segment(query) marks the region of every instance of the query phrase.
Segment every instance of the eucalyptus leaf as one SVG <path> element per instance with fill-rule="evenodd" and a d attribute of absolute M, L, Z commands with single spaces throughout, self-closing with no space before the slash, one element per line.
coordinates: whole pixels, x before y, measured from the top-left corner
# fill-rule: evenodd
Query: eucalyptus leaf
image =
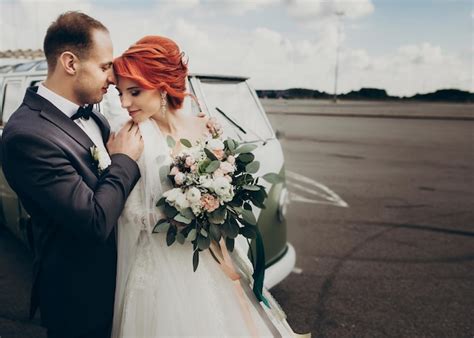
<path fill-rule="evenodd" d="M 244 144 L 235 150 L 235 152 L 236 154 L 241 153 L 249 153 L 256 149 L 258 146 L 254 144 Z"/>
<path fill-rule="evenodd" d="M 224 224 L 226 236 L 229 238 L 235 238 L 238 236 L 240 227 L 236 220 L 232 217 L 230 217 L 228 221 L 225 223 Z"/>
<path fill-rule="evenodd" d="M 260 167 L 260 163 L 258 161 L 254 161 L 248 164 L 247 164 L 245 168 L 247 172 L 252 174 L 257 172 L 258 171 Z"/>
<path fill-rule="evenodd" d="M 167 217 L 170 218 L 174 218 L 178 213 L 178 211 L 173 207 L 168 204 L 165 204 L 164 212 Z"/>
<path fill-rule="evenodd" d="M 167 232 L 169 228 L 170 224 L 166 219 L 162 219 L 156 224 L 153 230 L 153 233 L 156 233 Z"/>
<path fill-rule="evenodd" d="M 189 241 L 194 241 L 196 239 L 197 233 L 196 228 L 195 230 L 194 228 L 190 230 L 186 238 Z"/>
<path fill-rule="evenodd" d="M 199 264 L 199 251 L 197 250 L 195 250 L 193 254 L 193 271 L 195 272 Z"/>
<path fill-rule="evenodd" d="M 255 158 L 255 156 L 251 153 L 241 153 L 236 159 L 245 164 L 252 162 Z"/>
<path fill-rule="evenodd" d="M 242 213 L 243 220 L 248 223 L 252 225 L 256 225 L 257 223 L 256 219 L 252 211 L 247 210 L 243 209 L 241 215 Z"/>
<path fill-rule="evenodd" d="M 231 238 L 226 238 L 226 246 L 228 250 L 228 251 L 232 252 L 234 249 L 235 244 L 235 240 Z"/>
<path fill-rule="evenodd" d="M 252 206 L 247 202 L 246 201 L 243 205 L 243 208 L 247 210 L 251 210 L 250 211 L 252 210 Z"/>
<path fill-rule="evenodd" d="M 223 224 L 227 216 L 227 212 L 225 208 L 224 207 L 220 207 L 208 215 L 209 221 L 212 223 L 219 224 Z"/>
<path fill-rule="evenodd" d="M 229 138 L 226 140 L 228 148 L 231 152 L 234 152 L 236 148 L 236 145 L 233 139 Z"/>
<path fill-rule="evenodd" d="M 194 213 L 193 213 L 191 208 L 184 208 L 186 209 L 182 209 L 180 213 L 185 217 L 191 220 L 194 219 L 195 219 L 195 217 Z"/>
<path fill-rule="evenodd" d="M 242 186 L 242 188 L 246 190 L 253 191 L 255 192 L 260 190 L 261 189 L 257 186 L 253 185 L 246 185 L 248 184 Z"/>
<path fill-rule="evenodd" d="M 262 178 L 268 182 L 272 184 L 282 183 L 284 180 L 284 179 L 281 175 L 274 173 L 268 173 L 260 177 Z"/>
<path fill-rule="evenodd" d="M 176 220 L 178 222 L 186 224 L 190 224 L 192 220 L 190 219 L 189 219 L 181 214 L 177 214 L 174 218 L 174 220 Z"/>
<path fill-rule="evenodd" d="M 184 244 L 185 243 L 185 239 L 184 235 L 180 232 L 178 232 L 176 236 L 176 241 L 181 244 Z"/>
<path fill-rule="evenodd" d="M 209 230 L 212 238 L 213 239 L 217 242 L 220 240 L 221 236 L 221 232 L 219 226 L 215 224 L 211 223 L 210 224 Z"/>
<path fill-rule="evenodd" d="M 218 160 L 218 159 L 213 152 L 206 148 L 204 148 L 204 151 L 207 157 L 212 161 L 214 161 Z"/>
<path fill-rule="evenodd" d="M 158 207 L 164 205 L 166 201 L 166 198 L 165 197 L 161 197 L 157 202 L 156 205 Z"/>
<path fill-rule="evenodd" d="M 180 138 L 180 143 L 186 147 L 189 148 L 193 147 L 192 146 L 191 142 L 187 139 L 182 138 L 181 140 Z"/>
<path fill-rule="evenodd" d="M 209 248 L 210 244 L 210 239 L 209 237 L 205 237 L 201 235 L 198 235 L 197 240 L 197 244 L 199 249 L 201 250 L 205 250 Z"/>
<path fill-rule="evenodd" d="M 207 172 L 205 173 L 212 173 L 220 167 L 220 161 L 216 160 L 214 160 L 208 165 L 205 171 Z"/>
<path fill-rule="evenodd" d="M 167 143 L 170 148 L 174 148 L 176 144 L 176 142 L 169 134 L 166 139 Z"/>
<path fill-rule="evenodd" d="M 176 227 L 174 226 L 170 226 L 167 232 L 167 234 L 166 241 L 168 246 L 171 246 L 174 242 L 176 238 Z"/>
<path fill-rule="evenodd" d="M 240 228 L 240 233 L 245 237 L 251 239 L 255 239 L 257 236 L 256 230 L 252 227 L 250 226 L 247 226 Z"/>

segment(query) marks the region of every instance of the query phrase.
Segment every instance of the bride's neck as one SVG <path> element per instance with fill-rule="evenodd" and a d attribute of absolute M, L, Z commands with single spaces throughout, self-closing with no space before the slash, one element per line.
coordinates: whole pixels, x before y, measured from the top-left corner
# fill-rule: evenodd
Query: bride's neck
<path fill-rule="evenodd" d="M 175 135 L 180 128 L 179 127 L 181 119 L 181 112 L 178 110 L 172 110 L 166 109 L 164 116 L 161 111 L 151 117 L 156 121 L 156 122 L 164 134 Z"/>

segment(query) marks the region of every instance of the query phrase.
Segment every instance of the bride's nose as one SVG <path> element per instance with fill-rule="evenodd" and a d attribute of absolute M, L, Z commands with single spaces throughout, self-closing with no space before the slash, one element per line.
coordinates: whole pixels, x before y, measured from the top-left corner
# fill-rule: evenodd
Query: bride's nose
<path fill-rule="evenodd" d="M 126 108 L 130 107 L 131 103 L 130 99 L 129 99 L 124 95 L 123 94 L 120 98 L 121 102 L 121 107 L 126 109 Z"/>

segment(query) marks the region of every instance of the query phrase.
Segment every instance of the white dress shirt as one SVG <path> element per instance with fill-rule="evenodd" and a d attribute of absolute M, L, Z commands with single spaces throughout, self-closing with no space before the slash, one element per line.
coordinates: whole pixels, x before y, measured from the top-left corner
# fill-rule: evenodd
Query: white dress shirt
<path fill-rule="evenodd" d="M 41 96 L 50 102 L 55 106 L 69 118 L 70 118 L 76 113 L 80 106 L 59 95 L 49 89 L 41 83 L 39 83 L 37 94 Z M 98 148 L 104 153 L 108 153 L 105 146 L 103 141 L 101 132 L 99 127 L 94 119 L 90 118 L 87 120 L 83 118 L 79 118 L 74 120 L 74 121 L 87 135 Z"/>

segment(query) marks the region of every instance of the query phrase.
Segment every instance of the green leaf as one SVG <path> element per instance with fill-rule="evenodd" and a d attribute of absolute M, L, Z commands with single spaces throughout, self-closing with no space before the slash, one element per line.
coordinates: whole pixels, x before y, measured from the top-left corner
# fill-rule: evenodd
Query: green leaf
<path fill-rule="evenodd" d="M 184 244 L 185 240 L 185 239 L 184 235 L 180 232 L 178 232 L 176 236 L 176 239 L 178 243 L 183 244 Z"/>
<path fill-rule="evenodd" d="M 212 212 L 213 213 L 208 214 L 208 218 L 211 223 L 219 224 L 223 224 L 224 223 L 227 216 L 227 212 L 225 208 L 226 207 L 221 207 Z"/>
<path fill-rule="evenodd" d="M 191 208 L 184 208 L 186 209 L 182 209 L 180 213 L 185 217 L 191 220 L 194 219 L 195 219 L 195 217 L 194 213 L 193 213 Z"/>
<path fill-rule="evenodd" d="M 236 220 L 232 217 L 229 217 L 228 221 L 226 223 L 225 222 L 223 226 L 225 229 L 225 233 L 228 238 L 235 238 L 238 236 L 240 227 Z"/>
<path fill-rule="evenodd" d="M 235 244 L 235 240 L 230 238 L 226 238 L 226 246 L 228 250 L 228 251 L 232 252 L 234 249 Z"/>
<path fill-rule="evenodd" d="M 206 148 L 204 148 L 204 151 L 206 155 L 211 161 L 215 161 L 219 159 L 214 155 L 214 153 L 213 152 Z"/>
<path fill-rule="evenodd" d="M 176 144 L 176 142 L 169 134 L 166 139 L 167 143 L 170 148 L 174 148 Z"/>
<path fill-rule="evenodd" d="M 175 208 L 168 204 L 165 204 L 164 212 L 167 217 L 170 218 L 174 218 L 178 213 L 178 212 Z"/>
<path fill-rule="evenodd" d="M 268 173 L 260 177 L 262 178 L 268 182 L 272 184 L 275 184 L 284 182 L 284 178 L 280 175 L 275 173 Z"/>
<path fill-rule="evenodd" d="M 209 228 L 210 234 L 212 238 L 213 239 L 217 242 L 220 240 L 221 236 L 221 232 L 219 226 L 215 225 L 217 224 L 210 223 L 210 227 Z"/>
<path fill-rule="evenodd" d="M 207 172 L 205 173 L 212 173 L 220 167 L 220 161 L 216 160 L 214 160 L 208 165 L 205 171 Z"/>
<path fill-rule="evenodd" d="M 161 219 L 161 220 L 157 222 L 152 232 L 155 233 L 165 232 L 169 229 L 170 223 L 165 219 Z"/>
<path fill-rule="evenodd" d="M 246 201 L 243 205 L 243 208 L 247 210 L 251 210 L 250 211 L 252 210 L 252 206 L 247 202 Z"/>
<path fill-rule="evenodd" d="M 166 241 L 168 246 L 171 246 L 174 242 L 176 238 L 176 228 L 173 224 L 172 226 L 170 226 L 168 230 L 167 235 Z"/>
<path fill-rule="evenodd" d="M 197 250 L 195 250 L 193 254 L 193 271 L 195 272 L 199 264 L 199 251 Z"/>
<path fill-rule="evenodd" d="M 175 220 L 178 222 L 186 224 L 190 224 L 192 220 L 187 218 L 188 217 L 184 217 L 182 214 L 178 214 L 174 217 L 174 221 Z"/>
<path fill-rule="evenodd" d="M 189 140 L 182 138 L 181 140 L 180 138 L 180 143 L 186 147 L 189 148 L 193 147 L 192 146 L 191 142 Z"/>
<path fill-rule="evenodd" d="M 156 206 L 158 207 L 164 205 L 166 202 L 166 198 L 164 197 L 162 197 L 157 201 Z"/>
<path fill-rule="evenodd" d="M 246 164 L 251 162 L 254 161 L 255 157 L 253 154 L 249 153 L 242 153 L 237 157 L 237 161 L 238 160 L 243 163 Z"/>
<path fill-rule="evenodd" d="M 234 140 L 230 138 L 229 138 L 226 140 L 228 149 L 232 152 L 234 152 L 236 148 L 236 145 Z"/>
<path fill-rule="evenodd" d="M 255 192 L 260 190 L 260 188 L 259 187 L 254 185 L 250 185 L 246 184 L 247 185 L 243 185 L 242 188 L 246 190 L 253 191 Z"/>
<path fill-rule="evenodd" d="M 256 230 L 252 227 L 251 226 L 248 226 L 240 228 L 240 234 L 241 234 L 245 237 L 251 239 L 255 239 L 257 236 Z"/>
<path fill-rule="evenodd" d="M 257 172 L 258 171 L 260 167 L 260 163 L 258 161 L 254 161 L 248 164 L 247 164 L 245 168 L 247 172 L 252 174 Z"/>
<path fill-rule="evenodd" d="M 236 154 L 241 153 L 249 153 L 256 149 L 257 149 L 258 146 L 254 144 L 245 144 L 236 149 L 235 152 Z"/>
<path fill-rule="evenodd" d="M 257 223 L 256 219 L 252 211 L 247 210 L 243 209 L 241 215 L 242 213 L 243 220 L 248 223 L 252 225 L 256 225 Z"/>
<path fill-rule="evenodd" d="M 201 235 L 198 235 L 197 240 L 197 244 L 199 249 L 202 250 L 206 250 L 210 245 L 210 239 L 209 237 L 205 237 Z"/>
<path fill-rule="evenodd" d="M 189 241 L 194 241 L 196 239 L 197 233 L 196 229 L 194 228 L 190 230 L 186 238 Z"/>

